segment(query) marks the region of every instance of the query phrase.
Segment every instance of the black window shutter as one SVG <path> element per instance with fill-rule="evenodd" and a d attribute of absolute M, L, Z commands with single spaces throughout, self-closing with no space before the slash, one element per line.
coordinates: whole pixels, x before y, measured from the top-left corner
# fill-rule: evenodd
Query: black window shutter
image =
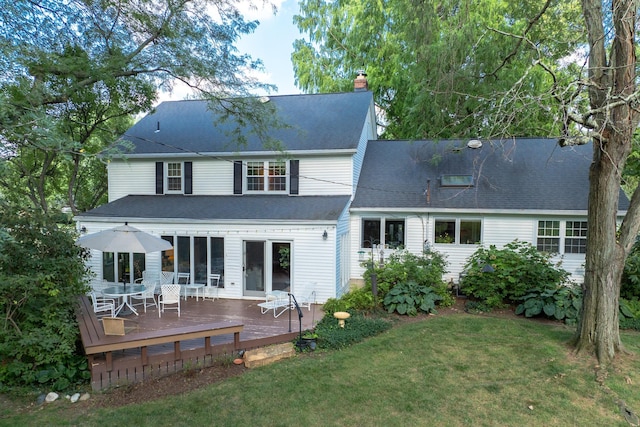
<path fill-rule="evenodd" d="M 242 194 L 242 161 L 234 161 L 234 185 L 233 194 Z"/>
<path fill-rule="evenodd" d="M 162 162 L 156 162 L 156 194 L 163 194 L 164 192 L 163 188 L 164 176 L 164 163 Z"/>
<path fill-rule="evenodd" d="M 299 160 L 290 160 L 290 166 L 289 164 L 290 172 L 290 194 L 295 195 L 299 195 Z"/>
<path fill-rule="evenodd" d="M 184 176 L 185 180 L 184 185 L 184 194 L 193 194 L 193 187 L 192 183 L 193 179 L 192 170 L 192 162 L 184 162 Z"/>

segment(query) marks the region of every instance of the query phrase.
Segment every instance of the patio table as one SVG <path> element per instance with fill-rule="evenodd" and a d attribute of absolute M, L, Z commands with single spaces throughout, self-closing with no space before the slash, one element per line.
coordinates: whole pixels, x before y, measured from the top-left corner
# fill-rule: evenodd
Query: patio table
<path fill-rule="evenodd" d="M 188 295 L 187 294 L 187 290 L 195 290 L 196 300 L 196 301 L 200 301 L 199 300 L 200 291 L 204 288 L 205 285 L 200 283 L 195 283 L 191 284 L 186 284 L 182 285 L 184 289 L 184 299 L 186 300 Z M 203 295 L 203 301 L 204 299 L 204 293 Z"/>
<path fill-rule="evenodd" d="M 103 294 L 108 297 L 121 299 L 120 306 L 116 307 L 115 314 L 116 318 L 122 311 L 123 316 L 134 313 L 138 315 L 137 310 L 131 305 L 130 298 L 132 295 L 139 294 L 145 291 L 145 285 L 129 285 L 115 284 L 102 290 Z"/>

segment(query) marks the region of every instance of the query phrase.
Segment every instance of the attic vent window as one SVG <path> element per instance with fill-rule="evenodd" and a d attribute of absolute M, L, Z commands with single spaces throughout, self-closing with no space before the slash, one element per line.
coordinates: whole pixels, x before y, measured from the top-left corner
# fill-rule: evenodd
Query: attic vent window
<path fill-rule="evenodd" d="M 442 175 L 440 181 L 442 187 L 469 187 L 473 186 L 473 175 Z"/>

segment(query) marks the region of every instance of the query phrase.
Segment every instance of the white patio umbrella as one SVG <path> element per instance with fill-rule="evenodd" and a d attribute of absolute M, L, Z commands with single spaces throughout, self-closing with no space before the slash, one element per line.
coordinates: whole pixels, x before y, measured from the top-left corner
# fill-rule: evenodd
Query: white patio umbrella
<path fill-rule="evenodd" d="M 99 250 L 105 252 L 123 252 L 146 253 L 154 252 L 171 249 L 173 247 L 170 242 L 130 226 L 126 222 L 125 225 L 116 227 L 80 237 L 76 242 L 79 246 L 91 249 Z"/>

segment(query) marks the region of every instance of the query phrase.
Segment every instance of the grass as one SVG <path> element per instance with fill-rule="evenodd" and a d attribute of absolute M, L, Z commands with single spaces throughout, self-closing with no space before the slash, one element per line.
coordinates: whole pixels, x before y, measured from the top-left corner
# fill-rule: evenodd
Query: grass
<path fill-rule="evenodd" d="M 99 409 L 79 413 L 64 401 L 27 414 L 10 414 L 0 411 L 0 425 L 96 425 L 184 426 L 203 425 L 230 426 L 248 425 L 255 426 L 468 426 L 627 426 L 617 403 L 620 399 L 640 415 L 640 375 L 638 357 L 624 354 L 617 361 L 615 369 L 609 370 L 603 386 L 596 381 L 594 360 L 574 357 L 567 344 L 574 330 L 558 325 L 545 325 L 523 319 L 507 319 L 468 315 L 451 315 L 398 326 L 387 332 L 344 350 L 294 358 L 250 371 L 241 376 L 180 396 L 144 404 L 111 409 Z M 640 353 L 640 334 L 623 333 L 623 342 L 632 353 Z"/>

